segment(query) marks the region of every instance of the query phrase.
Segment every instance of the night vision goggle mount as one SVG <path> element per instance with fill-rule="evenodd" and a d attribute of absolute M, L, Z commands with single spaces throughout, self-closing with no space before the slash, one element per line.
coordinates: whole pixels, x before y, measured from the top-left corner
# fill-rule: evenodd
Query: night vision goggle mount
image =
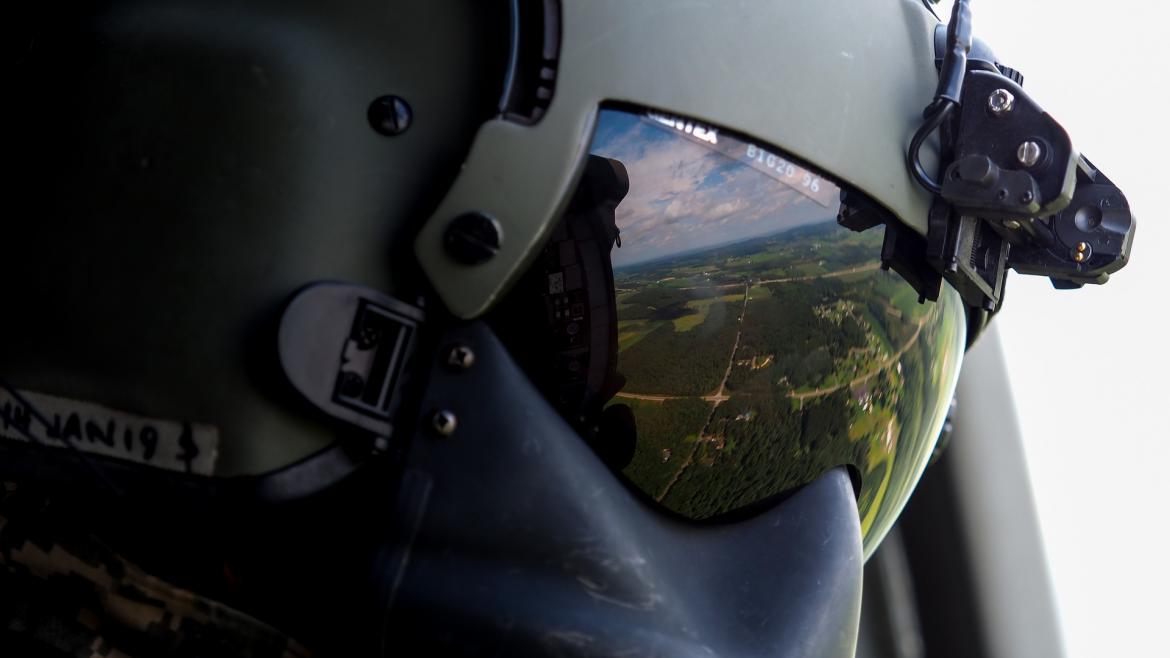
<path fill-rule="evenodd" d="M 1074 149 L 1065 130 L 1022 90 L 1022 74 L 998 63 L 988 47 L 972 37 L 969 0 L 957 0 L 949 26 L 939 25 L 936 35 L 936 57 L 940 78 L 934 101 L 924 111 L 925 122 L 912 139 L 907 154 L 907 166 L 912 176 L 935 196 L 928 218 L 926 239 L 895 222 L 888 222 L 882 260 L 914 285 L 922 298 L 936 300 L 944 277 L 971 307 L 993 312 L 1000 306 L 1006 270 L 1049 277 L 1058 289 L 1078 288 L 1087 283 L 1102 284 L 1127 262 L 1136 225 L 1122 191 Z M 839 223 L 859 231 L 882 222 L 876 209 L 859 207 L 856 199 L 845 198 Z M 928 175 L 920 160 L 921 146 L 936 129 L 939 133 L 941 182 Z"/>

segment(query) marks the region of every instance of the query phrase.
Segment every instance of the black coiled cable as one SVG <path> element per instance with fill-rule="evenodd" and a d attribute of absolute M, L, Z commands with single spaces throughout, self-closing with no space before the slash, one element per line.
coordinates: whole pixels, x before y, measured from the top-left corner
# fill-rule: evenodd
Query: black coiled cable
<path fill-rule="evenodd" d="M 967 65 L 967 57 L 971 50 L 973 41 L 970 0 L 956 0 L 948 26 L 946 50 L 940 70 L 939 80 L 934 99 L 924 113 L 924 122 L 912 138 L 906 154 L 906 165 L 909 172 L 918 183 L 933 194 L 941 194 L 941 186 L 923 167 L 920 156 L 921 147 L 931 133 L 940 128 L 954 113 L 961 103 L 961 93 Z"/>
<path fill-rule="evenodd" d="M 923 124 L 916 132 L 912 138 L 906 156 L 906 163 L 909 171 L 918 183 L 933 194 L 941 194 L 941 185 L 925 169 L 921 162 L 920 151 L 923 144 L 930 134 L 936 130 L 951 116 L 958 104 L 948 99 L 940 99 L 928 109 L 927 116 Z"/>

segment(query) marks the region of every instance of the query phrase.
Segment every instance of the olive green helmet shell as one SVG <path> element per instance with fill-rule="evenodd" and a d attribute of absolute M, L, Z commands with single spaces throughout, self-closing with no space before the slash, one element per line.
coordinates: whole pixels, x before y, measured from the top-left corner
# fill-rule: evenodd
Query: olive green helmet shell
<path fill-rule="evenodd" d="M 172 423 L 179 420 L 218 428 L 215 476 L 256 475 L 283 468 L 334 443 L 345 427 L 310 407 L 287 382 L 277 358 L 276 331 L 285 303 L 296 291 L 316 281 L 347 281 L 415 303 L 419 280 L 411 246 L 421 220 L 446 192 L 479 126 L 494 114 L 508 56 L 506 10 L 494 4 L 454 0 L 390 3 L 356 0 L 326 4 L 310 2 L 195 3 L 159 0 L 148 3 L 104 3 L 90 7 L 27 6 L 12 28 L 27 34 L 11 83 L 15 127 L 5 147 L 17 167 L 9 176 L 10 199 L 19 210 L 4 216 L 0 273 L 6 288 L 0 339 L 0 376 L 17 389 Z M 409 131 L 390 137 L 373 129 L 367 115 L 373 101 L 390 93 L 402 97 L 414 111 Z"/>
<path fill-rule="evenodd" d="M 556 94 L 546 113 L 536 125 L 523 125 L 501 118 L 483 124 L 456 183 L 425 225 L 416 242 L 417 256 L 441 297 L 455 315 L 469 319 L 485 312 L 523 269 L 535 247 L 541 244 L 573 187 L 585 157 L 599 106 L 604 102 L 624 102 L 681 115 L 740 132 L 776 146 L 868 194 L 917 231 L 925 235 L 929 195 L 912 182 L 903 165 L 906 144 L 921 122 L 922 108 L 930 101 L 938 77 L 934 67 L 933 33 L 937 20 L 916 0 L 857 3 L 844 0 L 753 0 L 725 3 L 680 3 L 668 0 L 564 0 Z M 477 266 L 458 263 L 444 251 L 443 236 L 450 219 L 474 210 L 494 217 L 502 228 L 502 243 L 496 257 Z"/>
<path fill-rule="evenodd" d="M 866 193 L 923 233 L 929 197 L 912 183 L 902 166 L 903 150 L 934 88 L 933 17 L 915 0 L 856 3 L 834 0 L 681 3 L 662 0 L 563 0 L 556 92 L 543 118 L 532 126 L 492 118 L 507 61 L 506 26 L 486 3 L 446 2 L 407 3 L 390 13 L 380 4 L 257 3 L 247 9 L 179 6 L 165 2 L 117 7 L 61 25 L 50 9 L 22 24 L 39 45 L 20 62 L 13 155 L 25 165 L 12 181 L 21 208 L 35 209 L 31 217 L 7 217 L 0 274 L 9 282 L 0 353 L 0 374 L 16 387 L 152 418 L 208 423 L 219 429 L 217 476 L 263 474 L 303 459 L 337 440 L 338 425 L 306 405 L 282 378 L 272 338 L 284 304 L 295 291 L 315 281 L 347 281 L 414 302 L 412 247 L 432 285 L 454 315 L 469 319 L 487 310 L 528 263 L 575 186 L 602 102 L 624 102 L 691 117 L 768 142 Z M 467 210 L 490 213 L 504 229 L 500 252 L 481 266 L 456 263 L 442 248 L 447 222 Z M 365 114 L 372 100 L 386 94 L 399 94 L 413 106 L 415 120 L 408 132 L 391 138 L 372 131 Z"/>

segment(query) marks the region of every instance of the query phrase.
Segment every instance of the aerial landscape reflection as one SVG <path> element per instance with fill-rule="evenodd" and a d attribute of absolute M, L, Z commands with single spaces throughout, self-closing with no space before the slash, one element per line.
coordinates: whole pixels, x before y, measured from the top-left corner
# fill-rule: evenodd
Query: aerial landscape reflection
<path fill-rule="evenodd" d="M 836 224 L 840 190 L 833 182 L 770 151 L 697 124 L 605 109 L 591 151 L 624 164 L 631 187 L 615 211 L 622 246 L 612 252 L 618 316 L 618 370 L 627 381 L 610 403 L 627 405 L 636 417 L 637 441 L 633 459 L 623 472 L 634 485 L 674 512 L 695 519 L 719 517 L 805 484 L 833 466 L 852 465 L 861 476 L 859 507 L 867 547 L 884 533 L 926 463 L 949 404 L 938 392 L 953 390 L 964 338 L 960 307 L 949 288 L 938 303 L 920 304 L 911 286 L 880 268 L 881 228 L 856 234 Z"/>

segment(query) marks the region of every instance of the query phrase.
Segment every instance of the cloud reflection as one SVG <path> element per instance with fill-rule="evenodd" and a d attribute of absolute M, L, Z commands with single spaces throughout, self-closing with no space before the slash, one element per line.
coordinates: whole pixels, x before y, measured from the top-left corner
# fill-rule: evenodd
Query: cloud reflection
<path fill-rule="evenodd" d="M 630 176 L 630 191 L 617 210 L 617 224 L 621 230 L 622 246 L 611 254 L 615 267 L 655 260 L 673 255 L 767 235 L 798 226 L 832 219 L 836 212 L 818 205 L 807 197 L 752 168 L 632 113 L 603 109 L 591 152 L 622 161 Z M 721 132 L 720 141 L 735 139 Z"/>

